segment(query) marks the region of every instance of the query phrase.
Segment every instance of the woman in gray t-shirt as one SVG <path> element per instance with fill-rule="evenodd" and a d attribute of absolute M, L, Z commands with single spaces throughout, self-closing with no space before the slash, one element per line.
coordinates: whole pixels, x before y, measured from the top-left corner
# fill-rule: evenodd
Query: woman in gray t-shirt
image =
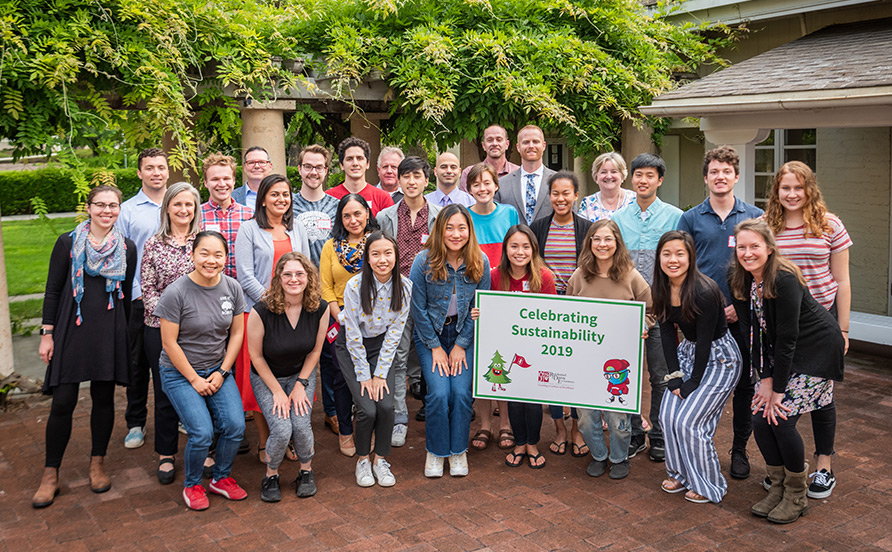
<path fill-rule="evenodd" d="M 244 416 L 239 392 L 233 379 L 229 376 L 243 339 L 245 302 L 240 285 L 233 279 L 223 274 L 228 252 L 226 239 L 218 232 L 206 231 L 198 234 L 193 244 L 192 257 L 195 269 L 166 288 L 153 313 L 161 318 L 162 351 L 159 371 L 164 391 L 176 410 L 189 436 L 185 450 L 185 479 L 184 500 L 189 508 L 202 511 L 210 505 L 201 482 L 203 464 L 215 433 L 215 422 L 219 434 L 213 478 L 209 486 L 210 492 L 232 500 L 243 500 L 247 495 L 229 475 L 235 457 L 244 433 Z"/>

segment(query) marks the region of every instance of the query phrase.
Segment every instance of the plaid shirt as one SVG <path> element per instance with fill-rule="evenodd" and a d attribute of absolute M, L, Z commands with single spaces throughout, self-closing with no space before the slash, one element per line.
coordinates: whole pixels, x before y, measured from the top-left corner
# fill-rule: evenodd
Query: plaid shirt
<path fill-rule="evenodd" d="M 218 231 L 226 238 L 229 251 L 225 269 L 225 274 L 233 278 L 237 278 L 234 258 L 235 240 L 241 223 L 253 217 L 253 210 L 234 201 L 230 202 L 230 207 L 225 210 L 212 200 L 201 205 L 202 216 L 201 229 Z"/>

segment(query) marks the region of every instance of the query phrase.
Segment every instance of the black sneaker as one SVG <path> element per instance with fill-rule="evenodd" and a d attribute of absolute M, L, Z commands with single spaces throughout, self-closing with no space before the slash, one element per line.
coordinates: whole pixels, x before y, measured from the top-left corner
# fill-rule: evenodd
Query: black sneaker
<path fill-rule="evenodd" d="M 817 472 L 812 474 L 813 480 L 808 489 L 807 494 L 808 498 L 819 499 L 823 499 L 829 497 L 836 485 L 836 480 L 831 469 L 830 473 L 826 469 L 822 469 Z"/>
<path fill-rule="evenodd" d="M 261 500 L 265 502 L 279 502 L 281 499 L 279 475 L 275 475 L 268 477 L 263 477 L 261 485 Z"/>
<path fill-rule="evenodd" d="M 294 482 L 293 486 L 295 487 L 297 497 L 302 498 L 306 498 L 314 496 L 317 491 L 314 474 L 312 470 L 301 470 L 298 478 Z"/>
<path fill-rule="evenodd" d="M 630 463 L 627 459 L 619 463 L 611 464 L 609 474 L 609 478 L 615 480 L 622 479 L 628 476 L 630 471 Z"/>
<path fill-rule="evenodd" d="M 425 406 L 422 404 L 415 417 L 416 421 L 423 422 L 424 422 L 426 418 L 425 411 Z"/>
<path fill-rule="evenodd" d="M 240 455 L 248 453 L 250 450 L 250 445 L 247 438 L 245 436 L 240 443 L 237 453 L 238 454 Z"/>
<path fill-rule="evenodd" d="M 628 454 L 628 458 L 633 458 L 639 453 L 646 449 L 645 437 L 642 433 L 642 435 L 633 435 L 631 438 Z"/>
<path fill-rule="evenodd" d="M 750 466 L 747 455 L 745 450 L 732 449 L 730 452 L 731 458 L 730 476 L 735 479 L 747 479 L 750 475 Z"/>
<path fill-rule="evenodd" d="M 657 462 L 665 462 L 665 449 L 663 441 L 652 440 L 650 445 L 649 456 L 652 461 Z"/>
<path fill-rule="evenodd" d="M 593 459 L 587 467 L 586 472 L 589 476 L 594 477 L 598 477 L 602 476 L 605 472 L 608 464 L 607 460 L 595 460 Z"/>

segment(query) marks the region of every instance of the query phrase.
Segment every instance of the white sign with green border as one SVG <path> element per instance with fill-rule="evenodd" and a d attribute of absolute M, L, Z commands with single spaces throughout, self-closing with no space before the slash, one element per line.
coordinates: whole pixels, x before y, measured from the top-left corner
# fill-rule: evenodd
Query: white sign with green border
<path fill-rule="evenodd" d="M 640 414 L 644 342 L 641 337 L 645 330 L 645 304 L 641 302 L 510 292 L 477 290 L 475 299 L 481 312 L 475 328 L 473 393 L 475 398 L 528 402 Z"/>

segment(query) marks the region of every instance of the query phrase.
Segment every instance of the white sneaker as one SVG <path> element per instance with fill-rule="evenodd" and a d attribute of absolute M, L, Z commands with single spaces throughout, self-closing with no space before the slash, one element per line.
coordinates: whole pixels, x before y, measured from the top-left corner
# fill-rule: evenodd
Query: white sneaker
<path fill-rule="evenodd" d="M 456 455 L 452 455 L 449 457 L 450 471 L 450 475 L 456 477 L 464 476 L 468 475 L 469 471 L 467 460 L 467 452 Z"/>
<path fill-rule="evenodd" d="M 391 487 L 395 485 L 396 481 L 390 469 L 390 465 L 384 458 L 377 458 L 372 468 L 375 478 L 380 486 L 385 487 Z"/>
<path fill-rule="evenodd" d="M 143 427 L 132 427 L 129 431 L 124 440 L 124 447 L 130 449 L 134 449 L 143 446 L 145 435 Z"/>
<path fill-rule="evenodd" d="M 392 441 L 391 443 L 393 447 L 401 447 L 405 445 L 407 436 L 407 425 L 403 424 L 396 424 L 393 428 L 392 437 Z"/>
<path fill-rule="evenodd" d="M 355 473 L 357 484 L 361 487 L 372 487 L 375 483 L 375 479 L 372 473 L 372 469 L 370 461 L 367 459 L 362 459 L 357 462 Z"/>
<path fill-rule="evenodd" d="M 438 478 L 443 476 L 444 466 L 444 458 L 436 456 L 429 452 L 428 451 L 426 458 L 424 473 L 426 477 L 433 478 Z"/>

